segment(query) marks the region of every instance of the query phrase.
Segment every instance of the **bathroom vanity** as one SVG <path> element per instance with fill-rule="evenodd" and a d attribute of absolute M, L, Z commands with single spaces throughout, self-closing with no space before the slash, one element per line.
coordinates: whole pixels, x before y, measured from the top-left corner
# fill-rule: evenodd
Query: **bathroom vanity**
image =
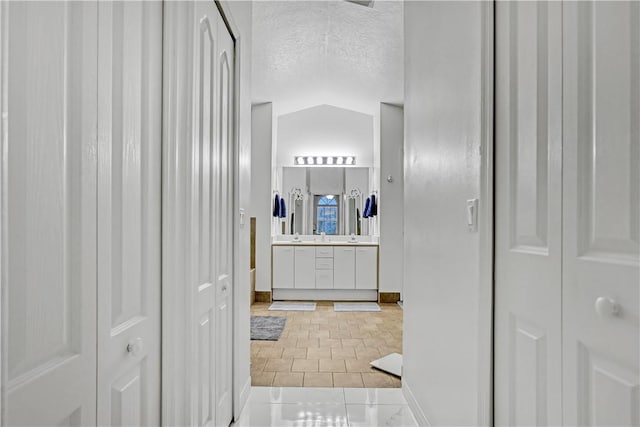
<path fill-rule="evenodd" d="M 273 241 L 272 246 L 272 296 L 274 300 L 343 300 L 376 301 L 378 297 L 378 243 L 371 241 L 361 241 L 351 242 L 347 240 L 324 242 L 310 239 L 297 241 Z"/>

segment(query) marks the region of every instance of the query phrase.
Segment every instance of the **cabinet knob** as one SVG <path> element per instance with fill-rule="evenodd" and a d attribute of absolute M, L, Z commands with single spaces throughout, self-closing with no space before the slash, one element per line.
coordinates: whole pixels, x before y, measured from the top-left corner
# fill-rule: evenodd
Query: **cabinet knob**
<path fill-rule="evenodd" d="M 137 356 L 142 352 L 143 348 L 143 341 L 141 337 L 137 337 L 137 338 L 130 340 L 126 348 L 127 352 L 132 356 L 135 357 Z"/>
<path fill-rule="evenodd" d="M 604 297 L 598 297 L 595 302 L 595 310 L 599 316 L 604 317 L 612 317 L 620 315 L 620 305 L 614 300 L 610 298 Z"/>

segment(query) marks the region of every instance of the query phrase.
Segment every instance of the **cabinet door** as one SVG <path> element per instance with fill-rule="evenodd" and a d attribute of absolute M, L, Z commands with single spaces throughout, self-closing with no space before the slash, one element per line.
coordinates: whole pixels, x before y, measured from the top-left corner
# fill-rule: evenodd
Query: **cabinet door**
<path fill-rule="evenodd" d="M 274 247 L 273 252 L 273 273 L 272 288 L 294 288 L 294 248 L 290 247 Z"/>
<path fill-rule="evenodd" d="M 315 247 L 295 247 L 295 288 L 302 289 L 311 289 L 315 288 Z"/>
<path fill-rule="evenodd" d="M 371 247 L 367 247 L 363 248 L 356 248 L 355 278 L 356 289 L 377 289 L 377 248 Z"/>
<path fill-rule="evenodd" d="M 334 250 L 334 289 L 355 289 L 355 247 L 349 247 L 343 248 L 337 246 Z"/>
<path fill-rule="evenodd" d="M 316 278 L 315 287 L 319 289 L 331 289 L 334 287 L 334 283 L 333 270 L 315 270 Z"/>

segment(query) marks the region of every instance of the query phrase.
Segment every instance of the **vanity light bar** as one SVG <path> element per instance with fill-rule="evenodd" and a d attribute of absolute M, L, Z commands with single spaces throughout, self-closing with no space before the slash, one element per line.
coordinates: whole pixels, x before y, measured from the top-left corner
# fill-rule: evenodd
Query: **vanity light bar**
<path fill-rule="evenodd" d="M 353 156 L 294 156 L 294 164 L 298 166 L 324 166 L 339 165 L 354 166 L 356 163 L 356 158 Z"/>

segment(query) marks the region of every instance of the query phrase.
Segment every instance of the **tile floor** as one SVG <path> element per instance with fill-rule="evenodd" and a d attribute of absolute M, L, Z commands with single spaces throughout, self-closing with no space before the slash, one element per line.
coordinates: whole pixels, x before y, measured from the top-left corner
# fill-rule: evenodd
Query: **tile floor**
<path fill-rule="evenodd" d="M 253 387 L 246 405 L 239 419 L 232 427 L 291 426 L 327 426 L 372 427 L 376 426 L 413 427 L 418 425 L 400 389 L 326 388 L 291 388 L 269 387 Z"/>
<path fill-rule="evenodd" d="M 344 387 L 397 388 L 401 386 L 400 379 L 392 375 L 376 370 L 369 365 L 370 362 L 393 352 L 402 353 L 402 309 L 396 304 L 380 304 L 382 312 L 333 312 L 333 302 L 319 302 L 316 311 L 311 312 L 293 311 L 268 311 L 269 303 L 255 303 L 251 308 L 251 315 L 268 316 L 286 316 L 288 320 L 279 341 L 251 341 L 251 373 L 253 386 L 299 387 Z"/>

